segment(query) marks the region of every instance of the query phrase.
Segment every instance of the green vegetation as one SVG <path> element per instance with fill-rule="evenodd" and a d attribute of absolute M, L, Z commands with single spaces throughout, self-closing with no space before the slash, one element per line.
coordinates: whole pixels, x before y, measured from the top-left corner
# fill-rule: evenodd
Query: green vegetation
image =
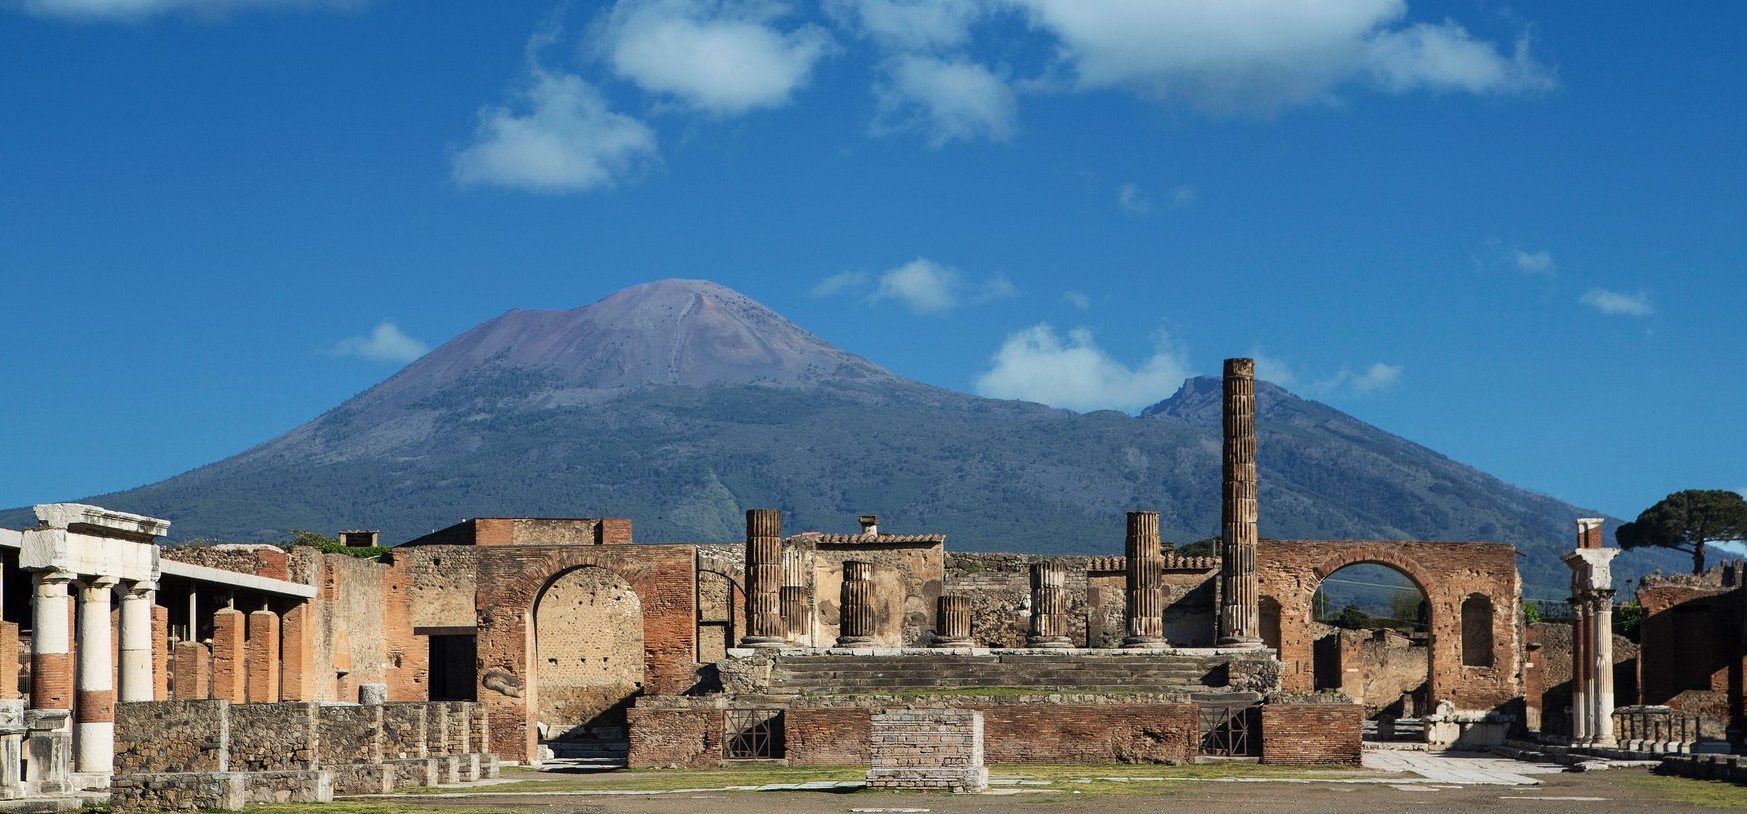
<path fill-rule="evenodd" d="M 1539 604 L 1531 600 L 1523 600 L 1521 604 L 1521 619 L 1524 624 L 1533 624 L 1537 623 L 1541 620 Z"/>
<path fill-rule="evenodd" d="M 390 548 L 383 546 L 357 547 L 346 546 L 337 538 L 302 529 L 293 529 L 287 538 L 281 540 L 277 545 L 288 550 L 298 546 L 314 547 L 325 554 L 343 554 L 364 559 L 375 559 L 388 552 Z"/>
<path fill-rule="evenodd" d="M 1707 542 L 1740 540 L 1747 539 L 1747 500 L 1735 492 L 1724 490 L 1685 490 L 1671 494 L 1642 512 L 1634 521 L 1623 524 L 1616 530 L 1616 539 L 1622 548 L 1660 547 L 1689 553 L 1692 558 L 1692 574 L 1703 574 Z"/>
<path fill-rule="evenodd" d="M 430 806 L 418 800 L 395 800 L 391 801 L 312 803 L 248 805 L 243 810 L 249 814 L 429 814 L 432 810 Z M 502 814 L 501 809 L 489 808 L 445 808 L 443 814 Z"/>
<path fill-rule="evenodd" d="M 544 774 L 524 780 L 494 785 L 482 790 L 491 793 L 621 791 L 668 791 L 800 783 L 818 781 L 858 781 L 864 779 L 866 770 L 860 767 L 791 767 L 769 764 L 747 764 L 722 768 L 663 770 L 624 770 L 595 774 Z M 409 793 L 434 794 L 479 793 L 481 788 L 428 788 L 424 789 L 407 789 Z"/>
<path fill-rule="evenodd" d="M 1664 800 L 1710 808 L 1747 808 L 1747 787 L 1723 781 L 1701 780 L 1652 774 L 1622 773 L 1616 782 L 1652 793 Z"/>
<path fill-rule="evenodd" d="M 1615 607 L 1613 615 L 1613 629 L 1616 634 L 1624 636 L 1634 642 L 1641 642 L 1641 628 L 1647 612 L 1635 596 L 1630 602 Z"/>

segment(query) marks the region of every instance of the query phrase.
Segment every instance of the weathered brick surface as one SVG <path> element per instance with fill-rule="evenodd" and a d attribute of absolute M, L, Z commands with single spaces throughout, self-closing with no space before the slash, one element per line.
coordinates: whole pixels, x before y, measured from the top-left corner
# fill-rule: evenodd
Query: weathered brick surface
<path fill-rule="evenodd" d="M 317 768 L 317 727 L 319 706 L 313 702 L 232 705 L 230 711 L 229 765 L 232 770 L 255 772 L 296 772 Z"/>
<path fill-rule="evenodd" d="M 538 686 L 531 663 L 533 636 L 528 623 L 539 593 L 565 572 L 582 567 L 604 568 L 629 584 L 642 605 L 645 676 L 644 693 L 665 694 L 681 693 L 695 683 L 695 549 L 688 546 L 511 546 L 492 549 L 479 562 L 476 600 L 478 656 L 481 666 L 478 697 L 491 707 L 492 751 L 508 759 L 527 761 L 537 758 L 534 725 Z"/>
<path fill-rule="evenodd" d="M 959 709 L 882 709 L 872 713 L 870 719 L 868 784 L 874 788 L 920 789 L 943 789 L 955 791 L 979 791 L 987 786 L 988 775 L 984 763 L 984 717 L 976 711 Z"/>
<path fill-rule="evenodd" d="M 193 641 L 182 641 L 177 644 L 174 668 L 174 696 L 176 700 L 204 700 L 211 697 L 211 655 L 206 645 Z"/>
<path fill-rule="evenodd" d="M 212 643 L 212 697 L 234 703 L 243 703 L 247 701 L 245 634 L 245 615 L 234 609 L 222 609 L 214 613 Z"/>
<path fill-rule="evenodd" d="M 313 701 L 318 699 L 316 688 L 314 625 L 312 619 L 313 605 L 307 600 L 286 611 L 281 621 L 281 672 L 280 689 L 281 699 L 285 701 Z"/>
<path fill-rule="evenodd" d="M 789 766 L 804 766 L 868 765 L 870 759 L 869 742 L 871 709 L 817 708 L 791 708 L 784 714 Z"/>
<path fill-rule="evenodd" d="M 1521 592 L 1514 547 L 1505 544 L 1372 541 L 1263 541 L 1258 545 L 1257 567 L 1264 607 L 1278 607 L 1277 613 L 1264 613 L 1261 626 L 1264 640 L 1279 646 L 1282 665 L 1281 687 L 1288 692 L 1306 693 L 1315 690 L 1314 631 L 1310 623 L 1312 597 L 1325 578 L 1349 564 L 1372 563 L 1388 566 L 1408 577 L 1427 597 L 1431 644 L 1428 696 L 1432 701 L 1449 700 L 1462 710 L 1488 711 L 1511 707 L 1521 696 L 1519 616 Z M 1462 656 L 1462 604 L 1473 593 L 1492 600 L 1491 666 L 1464 666 Z"/>
<path fill-rule="evenodd" d="M 213 568 L 281 580 L 293 580 L 290 571 L 290 557 L 285 550 L 266 544 L 223 544 L 210 546 L 192 546 L 162 547 L 160 554 L 162 558 Z"/>
<path fill-rule="evenodd" d="M 0 700 L 19 699 L 19 674 L 20 670 L 19 647 L 19 627 L 17 623 L 5 622 L 0 624 Z"/>
<path fill-rule="evenodd" d="M 247 677 L 247 694 L 250 701 L 256 703 L 273 703 L 280 700 L 280 621 L 278 615 L 269 610 L 257 610 L 248 615 L 248 640 L 246 646 L 248 654 Z"/>
<path fill-rule="evenodd" d="M 722 757 L 722 706 L 718 701 L 695 699 L 698 703 L 687 706 L 649 706 L 646 699 L 629 711 L 629 751 L 626 762 L 632 768 L 709 766 L 718 764 Z"/>
<path fill-rule="evenodd" d="M 118 774 L 201 772 L 226 771 L 229 732 L 228 705 L 225 701 L 171 701 L 167 702 L 127 702 L 116 705 L 116 746 L 114 771 Z"/>
<path fill-rule="evenodd" d="M 1739 687 L 1731 691 L 1729 674 L 1743 671 L 1742 629 L 1744 594 L 1739 586 L 1723 587 L 1718 568 L 1701 577 L 1686 575 L 1645 579 L 1636 594 L 1646 613 L 1641 629 L 1640 680 L 1640 703 L 1665 705 L 1690 713 L 1721 718 L 1742 717 L 1742 693 Z"/>
<path fill-rule="evenodd" d="M 1262 738 L 1261 763 L 1288 765 L 1332 764 L 1358 766 L 1361 760 L 1363 707 L 1355 704 L 1267 704 L 1262 706 L 1261 719 Z"/>
<path fill-rule="evenodd" d="M 1193 757 L 1199 735 L 1198 710 L 1193 704 L 1083 704 L 983 705 L 986 752 L 991 763 L 1009 764 L 1104 763 L 1182 763 Z"/>
<path fill-rule="evenodd" d="M 152 629 L 153 700 L 169 700 L 169 655 L 170 645 L 168 615 L 168 608 L 154 604 L 150 610 Z"/>

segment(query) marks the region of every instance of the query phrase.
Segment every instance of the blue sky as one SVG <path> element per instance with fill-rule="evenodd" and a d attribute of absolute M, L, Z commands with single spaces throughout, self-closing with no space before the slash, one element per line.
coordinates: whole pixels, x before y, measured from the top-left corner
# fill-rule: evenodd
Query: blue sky
<path fill-rule="evenodd" d="M 1072 0 L 622 0 L 618 3 L 402 0 L 0 0 L 0 277 L 6 289 L 0 505 L 62 500 L 144 484 L 235 453 L 304 422 L 391 374 L 410 357 L 510 308 L 577 308 L 629 285 L 667 277 L 711 278 L 769 305 L 830 342 L 933 385 L 1079 408 L 1139 409 L 1230 355 L 1260 356 L 1264 377 L 1528 488 L 1627 517 L 1677 488 L 1746 488 L 1742 303 L 1747 300 L 1747 137 L 1743 3 L 1618 4 Z"/>

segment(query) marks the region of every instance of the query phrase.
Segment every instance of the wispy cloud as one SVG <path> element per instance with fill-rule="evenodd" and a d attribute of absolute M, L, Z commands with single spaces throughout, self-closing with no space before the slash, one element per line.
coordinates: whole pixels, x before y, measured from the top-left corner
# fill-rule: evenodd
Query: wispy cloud
<path fill-rule="evenodd" d="M 1549 251 L 1544 250 L 1532 252 L 1517 248 L 1512 250 L 1512 259 L 1517 269 L 1529 274 L 1551 276 L 1557 271 L 1557 265 Z"/>
<path fill-rule="evenodd" d="M 670 96 L 691 109 L 718 115 L 731 115 L 789 104 L 793 93 L 809 83 L 815 65 L 834 48 L 832 37 L 822 26 L 804 24 L 785 29 L 777 24 L 786 11 L 782 5 L 751 0 L 619 0 L 599 29 L 598 46 L 615 72 L 648 92 Z"/>
<path fill-rule="evenodd" d="M 1070 290 L 1063 293 L 1062 298 L 1077 309 L 1082 311 L 1089 310 L 1092 304 L 1091 297 L 1083 291 Z"/>
<path fill-rule="evenodd" d="M 876 135 L 913 130 L 927 132 L 929 144 L 937 149 L 952 141 L 1006 141 L 1017 129 L 1017 100 L 1008 84 L 988 68 L 962 57 L 944 58 L 906 53 L 891 59 L 884 68 L 885 78 L 874 87 L 879 113 L 871 129 Z"/>
<path fill-rule="evenodd" d="M 1063 337 L 1049 324 L 1041 324 L 1011 334 L 992 357 L 990 368 L 974 381 L 976 392 L 987 397 L 1025 400 L 1077 411 L 1104 409 L 1134 410 L 1167 398 L 1191 372 L 1182 354 L 1161 334 L 1150 357 L 1134 367 L 1120 362 L 1098 346 L 1089 328 L 1073 328 Z"/>
<path fill-rule="evenodd" d="M 510 105 L 481 108 L 474 142 L 452 156 L 451 175 L 462 186 L 487 185 L 544 193 L 565 193 L 612 187 L 622 180 L 634 177 L 660 161 L 655 132 L 638 119 L 612 111 L 598 89 L 578 76 L 544 67 L 539 54 L 562 36 L 555 16 L 531 37 L 525 49 L 525 73 Z"/>
<path fill-rule="evenodd" d="M 332 355 L 354 357 L 377 361 L 406 363 L 418 359 L 430 350 L 424 342 L 406 335 L 393 320 L 383 320 L 368 335 L 348 337 L 337 342 L 330 350 Z"/>
<path fill-rule="evenodd" d="M 871 277 L 863 272 L 847 271 L 832 275 L 814 286 L 812 295 L 822 297 L 857 291 L 871 283 L 873 290 L 864 298 L 867 303 L 896 302 L 916 314 L 930 315 L 946 313 L 966 304 L 980 304 L 1019 296 L 1021 292 L 1008 278 L 999 274 L 974 281 L 958 269 L 921 257 Z"/>
<path fill-rule="evenodd" d="M 1356 395 L 1368 395 L 1393 387 L 1399 383 L 1405 371 L 1404 366 L 1375 362 L 1356 371 L 1343 364 L 1333 376 L 1304 381 L 1285 360 L 1252 351 L 1251 356 L 1255 359 L 1257 378 L 1309 396 L 1322 397 L 1344 392 Z"/>
<path fill-rule="evenodd" d="M 1127 213 L 1137 216 L 1146 216 L 1152 212 L 1152 202 L 1135 183 L 1125 183 L 1119 187 L 1117 197 L 1118 206 Z"/>
<path fill-rule="evenodd" d="M 1655 314 L 1655 308 L 1646 292 L 1624 293 L 1602 288 L 1593 288 L 1583 294 L 1579 299 L 1580 303 L 1591 307 L 1603 314 L 1643 318 Z"/>
<path fill-rule="evenodd" d="M 365 0 L 24 0 L 20 5 L 25 12 L 38 16 L 84 21 L 132 21 L 168 14 L 183 13 L 207 19 L 224 17 L 236 13 L 259 10 L 283 9 L 347 8 L 362 5 Z"/>

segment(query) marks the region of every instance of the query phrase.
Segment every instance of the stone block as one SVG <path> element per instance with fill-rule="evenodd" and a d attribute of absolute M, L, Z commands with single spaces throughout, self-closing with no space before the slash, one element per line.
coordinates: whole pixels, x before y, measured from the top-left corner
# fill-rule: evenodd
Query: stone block
<path fill-rule="evenodd" d="M 328 767 L 326 771 L 331 774 L 333 794 L 343 796 L 375 794 L 387 794 L 393 792 L 395 769 L 391 766 L 379 763 L 372 764 L 357 764 Z"/>
<path fill-rule="evenodd" d="M 246 798 L 244 775 L 224 772 L 194 772 L 190 773 L 163 773 L 118 775 L 110 785 L 110 806 L 113 811 L 213 810 L 237 811 L 243 808 Z"/>
<path fill-rule="evenodd" d="M 388 686 L 383 683 L 367 683 L 359 685 L 359 703 L 366 705 L 379 705 L 386 704 L 388 700 Z"/>
<path fill-rule="evenodd" d="M 249 772 L 242 775 L 245 779 L 245 802 L 249 804 L 300 803 L 327 803 L 333 800 L 332 776 L 328 771 L 271 771 Z"/>

